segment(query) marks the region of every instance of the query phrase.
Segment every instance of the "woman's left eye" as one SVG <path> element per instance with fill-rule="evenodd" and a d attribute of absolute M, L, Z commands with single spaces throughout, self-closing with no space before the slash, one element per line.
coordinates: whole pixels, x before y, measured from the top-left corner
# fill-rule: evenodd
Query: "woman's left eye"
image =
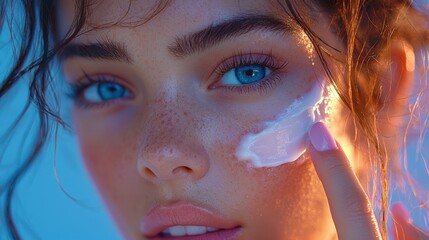
<path fill-rule="evenodd" d="M 267 67 L 259 65 L 247 65 L 233 68 L 224 74 L 219 83 L 223 85 L 236 86 L 255 83 L 262 80 L 271 73 L 271 70 Z"/>
<path fill-rule="evenodd" d="M 285 61 L 281 61 L 269 54 L 256 54 L 251 53 L 247 54 L 239 54 L 225 60 L 217 67 L 215 72 L 216 81 L 210 85 L 209 89 L 215 89 L 226 90 L 230 92 L 235 92 L 241 94 L 245 94 L 254 92 L 263 93 L 275 88 L 278 83 L 281 82 L 284 73 L 285 75 L 287 62 Z"/>

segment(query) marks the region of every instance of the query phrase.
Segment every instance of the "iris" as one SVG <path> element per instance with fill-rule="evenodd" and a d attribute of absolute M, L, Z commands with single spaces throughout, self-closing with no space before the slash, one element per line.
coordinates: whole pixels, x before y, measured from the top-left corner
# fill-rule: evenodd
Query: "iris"
<path fill-rule="evenodd" d="M 110 82 L 105 82 L 103 83 L 98 83 L 97 91 L 100 98 L 100 99 L 105 100 L 110 100 L 118 98 L 124 97 L 126 90 L 124 87 L 116 83 Z"/>
<path fill-rule="evenodd" d="M 244 66 L 238 67 L 234 69 L 235 75 L 238 81 L 242 84 L 248 84 L 256 82 L 262 80 L 266 75 L 266 67 L 254 65 L 250 65 L 248 66 Z"/>
<path fill-rule="evenodd" d="M 245 65 L 241 66 L 232 68 L 224 74 L 220 82 L 222 84 L 228 86 L 236 86 L 250 84 L 258 82 L 262 80 L 270 74 L 271 72 L 270 68 L 262 65 Z"/>

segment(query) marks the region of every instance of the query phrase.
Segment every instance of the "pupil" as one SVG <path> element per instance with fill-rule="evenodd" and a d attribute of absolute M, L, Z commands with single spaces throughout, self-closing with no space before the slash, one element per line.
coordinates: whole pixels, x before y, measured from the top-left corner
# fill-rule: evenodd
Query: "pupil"
<path fill-rule="evenodd" d="M 254 77 L 255 75 L 255 70 L 248 70 L 244 73 L 249 77 Z"/>
<path fill-rule="evenodd" d="M 249 66 L 244 66 L 236 68 L 235 71 L 235 75 L 238 81 L 242 84 L 248 84 L 260 81 L 261 80 L 265 77 L 266 73 L 265 68 L 264 66 L 252 65 L 247 65 Z"/>
<path fill-rule="evenodd" d="M 114 86 L 109 86 L 108 89 L 108 91 L 113 92 L 117 90 L 118 89 Z"/>
<path fill-rule="evenodd" d="M 101 83 L 103 84 L 99 84 L 98 90 L 100 97 L 104 100 L 108 100 L 116 98 L 122 97 L 124 90 L 122 87 L 115 83 Z"/>

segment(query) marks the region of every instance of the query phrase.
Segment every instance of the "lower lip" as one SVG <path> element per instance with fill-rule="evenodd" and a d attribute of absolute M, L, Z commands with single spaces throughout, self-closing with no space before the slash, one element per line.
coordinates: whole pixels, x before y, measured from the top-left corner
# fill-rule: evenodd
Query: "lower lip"
<path fill-rule="evenodd" d="M 221 230 L 214 232 L 209 232 L 205 234 L 191 236 L 173 237 L 158 237 L 148 238 L 151 240 L 232 240 L 237 239 L 240 233 L 242 228 L 241 227 L 237 227 L 231 229 Z"/>

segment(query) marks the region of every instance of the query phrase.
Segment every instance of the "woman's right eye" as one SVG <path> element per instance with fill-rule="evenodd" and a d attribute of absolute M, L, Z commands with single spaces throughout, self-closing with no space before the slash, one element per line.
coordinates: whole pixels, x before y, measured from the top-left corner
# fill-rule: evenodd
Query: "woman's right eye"
<path fill-rule="evenodd" d="M 117 83 L 111 82 L 97 82 L 99 83 L 94 83 L 89 86 L 82 92 L 82 96 L 84 100 L 89 102 L 96 103 L 107 101 L 115 100 L 116 99 L 129 97 L 132 95 L 131 94 L 126 88 L 121 85 Z"/>
<path fill-rule="evenodd" d="M 106 77 L 93 78 L 86 75 L 86 78 L 83 82 L 71 84 L 71 92 L 70 96 L 75 102 L 78 106 L 87 107 L 101 107 L 107 103 L 111 103 L 115 101 L 132 97 L 132 93 L 125 87 L 114 79 L 110 79 Z"/>

